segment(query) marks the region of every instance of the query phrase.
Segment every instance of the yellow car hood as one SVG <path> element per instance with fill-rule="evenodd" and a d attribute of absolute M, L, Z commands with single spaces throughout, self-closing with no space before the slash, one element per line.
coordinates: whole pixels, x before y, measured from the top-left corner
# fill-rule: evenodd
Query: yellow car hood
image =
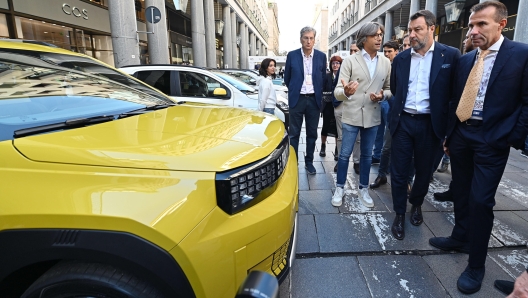
<path fill-rule="evenodd" d="M 25 156 L 33 161 L 86 165 L 132 168 L 190 171 L 224 171 L 253 162 L 270 154 L 278 145 L 284 136 L 285 130 L 281 121 L 264 113 L 227 107 L 182 105 L 87 127 L 14 139 L 14 146 Z"/>

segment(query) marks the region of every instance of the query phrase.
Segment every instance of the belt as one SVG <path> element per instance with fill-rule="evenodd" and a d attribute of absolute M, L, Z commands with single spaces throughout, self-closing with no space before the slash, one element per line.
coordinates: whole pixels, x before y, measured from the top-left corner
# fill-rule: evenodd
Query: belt
<path fill-rule="evenodd" d="M 403 114 L 406 115 L 410 116 L 417 119 L 428 119 L 430 118 L 430 114 L 414 114 L 404 111 L 403 110 Z"/>
<path fill-rule="evenodd" d="M 483 122 L 482 120 L 474 119 L 469 119 L 463 122 L 460 123 L 470 126 L 480 126 L 484 123 Z"/>
<path fill-rule="evenodd" d="M 313 93 L 309 93 L 311 94 L 300 94 L 300 96 L 307 97 L 313 97 L 316 95 Z"/>

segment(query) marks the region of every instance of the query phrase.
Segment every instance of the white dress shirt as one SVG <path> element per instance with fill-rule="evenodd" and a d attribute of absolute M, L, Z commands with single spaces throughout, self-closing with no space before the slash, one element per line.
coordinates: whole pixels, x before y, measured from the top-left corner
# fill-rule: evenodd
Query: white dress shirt
<path fill-rule="evenodd" d="M 371 58 L 370 54 L 368 53 L 363 49 L 362 48 L 361 52 L 364 59 L 366 63 L 370 74 L 370 78 L 372 79 L 374 75 L 378 61 L 378 55 L 376 54 L 374 58 Z"/>
<path fill-rule="evenodd" d="M 435 44 L 434 42 L 424 56 L 418 53 L 411 47 L 411 61 L 408 88 L 408 92 L 404 109 L 405 112 L 416 114 L 430 114 L 430 96 L 429 92 L 430 74 Z"/>
<path fill-rule="evenodd" d="M 312 47 L 312 51 L 308 56 L 304 54 L 304 52 L 301 47 L 301 52 L 303 57 L 303 61 L 304 73 L 303 84 L 300 93 L 303 94 L 312 94 L 314 93 L 313 80 L 313 75 L 312 78 L 312 82 L 311 84 L 307 84 L 306 80 L 306 76 L 308 75 L 312 75 L 313 65 L 313 61 L 314 51 Z"/>
<path fill-rule="evenodd" d="M 490 75 L 499 50 L 505 38 L 501 35 L 500 39 L 487 49 L 491 52 L 484 58 L 484 70 L 479 88 L 472 115 L 470 118 L 475 119 L 482 120 L 482 116 L 484 101 L 489 80 Z M 475 63 L 476 63 L 481 52 L 481 48 L 478 48 L 477 59 L 475 59 Z"/>

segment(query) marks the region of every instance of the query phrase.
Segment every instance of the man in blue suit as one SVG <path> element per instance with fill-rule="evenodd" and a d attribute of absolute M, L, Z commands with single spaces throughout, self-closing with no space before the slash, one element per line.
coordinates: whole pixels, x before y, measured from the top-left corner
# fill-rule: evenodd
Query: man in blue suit
<path fill-rule="evenodd" d="M 469 21 L 469 27 L 472 43 L 477 48 L 459 59 L 456 69 L 453 88 L 453 96 L 449 105 L 449 118 L 444 151 L 451 155 L 455 225 L 450 237 L 437 237 L 429 239 L 430 244 L 443 250 L 457 250 L 469 253 L 468 265 L 457 281 L 457 287 L 462 293 L 470 294 L 479 291 L 485 272 L 485 263 L 488 244 L 493 226 L 495 195 L 508 159 L 510 148 L 522 149 L 528 132 L 528 45 L 511 41 L 500 34 L 507 23 L 507 10 L 505 5 L 497 1 L 487 1 L 472 6 Z"/>
<path fill-rule="evenodd" d="M 391 184 L 394 209 L 396 216 L 391 228 L 391 232 L 396 239 L 403 240 L 405 236 L 404 222 L 407 203 L 407 188 L 408 174 L 413 154 L 416 174 L 409 201 L 412 205 L 410 219 L 410 223 L 415 226 L 421 225 L 423 221 L 421 206 L 428 191 L 429 181 L 433 171 L 434 158 L 442 151 L 442 142 L 445 138 L 448 104 L 450 97 L 454 65 L 460 56 L 459 50 L 434 41 L 434 35 L 436 18 L 433 13 L 427 10 L 420 10 L 411 16 L 409 23 L 409 38 L 412 48 L 404 51 L 394 58 L 392 66 L 391 79 L 391 91 L 393 95 L 389 126 L 392 139 L 391 158 Z"/>
<path fill-rule="evenodd" d="M 306 146 L 305 167 L 309 174 L 315 174 L 316 170 L 313 164 L 313 159 L 316 141 L 318 136 L 317 130 L 319 119 L 323 88 L 326 75 L 326 54 L 320 51 L 313 49 L 315 41 L 316 30 L 311 27 L 304 27 L 300 33 L 300 41 L 303 48 L 289 52 L 287 56 L 284 75 L 284 81 L 288 89 L 289 117 L 290 117 L 289 132 L 290 142 L 297 155 L 300 134 L 303 121 L 303 115 L 306 122 Z"/>

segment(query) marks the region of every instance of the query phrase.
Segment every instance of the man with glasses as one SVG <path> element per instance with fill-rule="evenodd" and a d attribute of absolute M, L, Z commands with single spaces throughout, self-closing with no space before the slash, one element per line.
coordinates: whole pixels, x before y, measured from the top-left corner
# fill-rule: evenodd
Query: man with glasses
<path fill-rule="evenodd" d="M 300 41 L 302 46 L 299 50 L 290 51 L 287 56 L 284 75 L 284 81 L 288 89 L 288 98 L 290 122 L 289 127 L 289 132 L 290 142 L 298 157 L 298 149 L 299 139 L 303 122 L 303 116 L 306 123 L 306 145 L 305 166 L 307 173 L 312 175 L 316 173 L 313 161 L 316 141 L 318 135 L 317 130 L 319 118 L 326 72 L 326 54 L 313 48 L 315 42 L 316 30 L 308 26 L 303 28 L 300 33 Z"/>
<path fill-rule="evenodd" d="M 450 99 L 454 65 L 460 55 L 459 50 L 434 41 L 434 35 L 436 19 L 435 15 L 427 10 L 420 10 L 411 16 L 409 23 L 409 40 L 411 44 L 411 50 L 402 52 L 393 60 L 391 78 L 391 89 L 393 96 L 389 126 L 392 137 L 391 168 L 391 186 L 394 209 L 396 215 L 390 231 L 397 240 L 403 240 L 405 236 L 404 226 L 407 201 L 407 189 L 408 171 L 411 166 L 411 161 L 414 154 L 415 180 L 408 200 L 412 204 L 410 219 L 410 223 L 415 226 L 420 226 L 423 222 L 421 206 L 428 191 L 429 181 L 433 171 L 435 158 L 442 149 L 442 141 L 446 135 L 448 103 Z"/>

